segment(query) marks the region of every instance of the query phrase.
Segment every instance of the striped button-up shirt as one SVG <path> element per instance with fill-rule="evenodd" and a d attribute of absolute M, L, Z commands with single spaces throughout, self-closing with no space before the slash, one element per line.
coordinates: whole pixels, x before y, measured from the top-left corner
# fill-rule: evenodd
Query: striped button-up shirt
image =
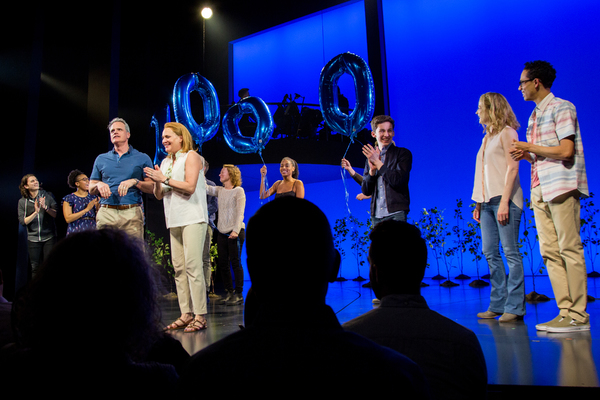
<path fill-rule="evenodd" d="M 573 104 L 565 100 L 555 97 L 551 92 L 534 110 L 529 119 L 527 134 L 527 141 L 533 144 L 546 147 L 559 146 L 560 140 L 571 138 L 574 142 L 574 156 L 569 160 L 559 160 L 541 156 L 531 153 L 533 158 L 532 169 L 532 183 L 537 182 L 534 178 L 536 173 L 540 183 L 543 200 L 547 202 L 562 194 L 574 190 L 578 190 L 585 197 L 589 196 L 589 192 L 584 158 L 583 147 L 575 108 Z"/>

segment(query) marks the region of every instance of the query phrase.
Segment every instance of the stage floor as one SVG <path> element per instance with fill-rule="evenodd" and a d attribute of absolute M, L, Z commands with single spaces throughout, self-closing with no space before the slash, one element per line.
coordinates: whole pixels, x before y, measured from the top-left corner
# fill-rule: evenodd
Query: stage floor
<path fill-rule="evenodd" d="M 496 320 L 481 320 L 475 317 L 477 313 L 486 310 L 489 302 L 490 287 L 474 288 L 468 286 L 469 281 L 452 280 L 461 285 L 449 288 L 439 286 L 440 282 L 426 278 L 424 282 L 431 286 L 422 288 L 422 294 L 432 309 L 475 332 L 480 342 L 486 359 L 489 384 L 516 389 L 529 387 L 550 388 L 565 387 L 598 388 L 600 384 L 597 365 L 600 365 L 600 337 L 594 335 L 600 335 L 600 299 L 587 304 L 590 316 L 591 332 L 562 334 L 539 332 L 534 328 L 536 324 L 550 320 L 558 314 L 554 298 L 547 302 L 527 305 L 527 313 L 523 321 L 512 323 L 500 323 Z M 177 330 L 171 334 L 179 340 L 190 354 L 194 353 L 237 330 L 243 325 L 243 306 L 223 306 L 215 304 L 215 299 L 211 299 L 208 308 L 208 330 L 189 334 Z M 372 302 L 374 296 L 372 290 L 361 286 L 365 282 L 349 281 L 331 283 L 326 301 L 337 314 L 339 321 L 343 323 L 376 307 Z M 180 315 L 176 300 L 165 300 L 162 305 L 164 323 L 173 321 Z M 553 297 L 548 277 L 536 277 L 536 292 Z M 600 298 L 600 279 L 589 278 L 588 283 L 588 294 Z M 532 290 L 532 278 L 526 277 L 526 294 Z M 249 288 L 251 282 L 247 281 L 245 291 Z"/>

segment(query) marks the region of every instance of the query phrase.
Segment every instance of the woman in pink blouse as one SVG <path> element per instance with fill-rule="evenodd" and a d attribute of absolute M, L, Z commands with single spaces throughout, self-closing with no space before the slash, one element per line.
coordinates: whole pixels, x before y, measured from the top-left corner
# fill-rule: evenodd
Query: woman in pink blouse
<path fill-rule="evenodd" d="M 518 162 L 513 160 L 509 151 L 513 139 L 519 139 L 516 130 L 520 126 L 508 102 L 500 93 L 486 93 L 480 97 L 477 113 L 485 135 L 477 155 L 475 175 L 472 199 L 477 203 L 472 217 L 481 224 L 482 248 L 490 269 L 490 281 L 492 286 L 488 310 L 477 314 L 478 318 L 499 318 L 500 323 L 521 319 L 525 313 L 524 286 L 524 277 L 522 257 L 519 251 L 519 232 L 523 203 L 523 197 L 518 174 Z M 507 278 L 504 263 L 500 253 L 500 242 L 509 268 L 509 273 Z"/>

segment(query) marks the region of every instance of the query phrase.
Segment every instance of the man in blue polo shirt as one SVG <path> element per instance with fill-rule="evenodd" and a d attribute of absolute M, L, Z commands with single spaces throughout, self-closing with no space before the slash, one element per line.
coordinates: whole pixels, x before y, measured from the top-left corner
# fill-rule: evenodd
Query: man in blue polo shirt
<path fill-rule="evenodd" d="M 143 170 L 145 167 L 154 168 L 149 156 L 136 150 L 129 145 L 130 131 L 128 124 L 121 118 L 114 118 L 108 125 L 111 141 L 114 146 L 113 150 L 100 155 L 96 158 L 90 178 L 90 193 L 101 196 L 100 209 L 97 215 L 97 228 L 114 227 L 121 229 L 133 236 L 143 239 L 144 230 L 141 192 L 152 193 L 153 187 L 152 181 L 144 176 Z"/>

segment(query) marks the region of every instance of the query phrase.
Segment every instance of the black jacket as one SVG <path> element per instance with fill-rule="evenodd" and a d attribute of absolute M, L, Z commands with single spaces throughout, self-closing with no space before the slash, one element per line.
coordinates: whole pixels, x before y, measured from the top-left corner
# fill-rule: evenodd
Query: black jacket
<path fill-rule="evenodd" d="M 409 212 L 409 207 L 410 201 L 408 184 L 410 172 L 412 167 L 412 154 L 408 149 L 396 146 L 392 143 L 386 151 L 384 164 L 374 177 L 369 174 L 369 164 L 367 159 L 361 186 L 361 190 L 364 195 L 371 196 L 371 216 L 375 217 L 376 199 L 380 195 L 378 192 L 377 181 L 380 176 L 383 178 L 384 183 L 387 207 L 389 213 L 401 211 Z"/>

